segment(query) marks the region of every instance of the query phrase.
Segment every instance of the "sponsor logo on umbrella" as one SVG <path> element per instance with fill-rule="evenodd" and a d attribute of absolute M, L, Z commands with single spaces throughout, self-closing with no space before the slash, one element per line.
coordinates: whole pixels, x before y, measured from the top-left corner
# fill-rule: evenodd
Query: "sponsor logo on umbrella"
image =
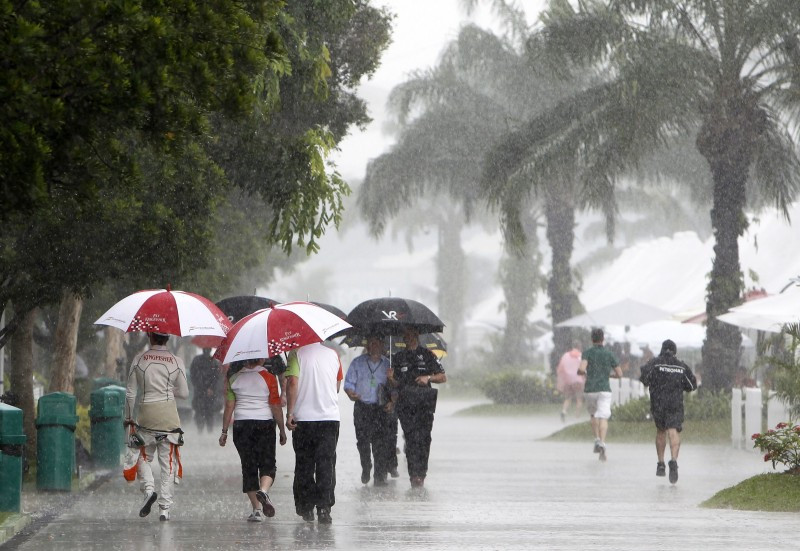
<path fill-rule="evenodd" d="M 381 311 L 385 318 L 388 319 L 392 320 L 399 321 L 399 319 L 396 311 L 392 310 L 388 312 L 383 310 Z"/>
<path fill-rule="evenodd" d="M 283 337 L 279 339 L 281 342 L 285 341 L 289 339 L 295 339 L 300 337 L 300 333 L 296 332 L 292 333 L 286 332 Z"/>

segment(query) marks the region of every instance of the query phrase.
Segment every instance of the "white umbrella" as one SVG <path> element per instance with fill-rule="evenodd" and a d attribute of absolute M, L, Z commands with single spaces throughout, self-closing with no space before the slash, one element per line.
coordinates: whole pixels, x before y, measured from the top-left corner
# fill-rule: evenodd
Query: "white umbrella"
<path fill-rule="evenodd" d="M 739 306 L 732 308 L 726 313 L 716 317 L 722 321 L 739 327 L 774 332 L 780 332 L 785 324 L 800 323 L 800 285 L 792 284 L 781 293 L 757 300 L 746 302 Z"/>
<path fill-rule="evenodd" d="M 93 323 L 116 327 L 127 332 L 137 331 L 154 332 L 179 336 L 191 336 L 206 335 L 224 337 L 231 326 L 227 316 L 210 300 L 197 294 L 181 291 L 172 291 L 169 287 L 165 289 L 143 290 L 132 294 L 119 301 Z"/>
<path fill-rule="evenodd" d="M 659 308 L 630 299 L 625 299 L 595 310 L 578 315 L 558 323 L 558 327 L 601 327 L 609 325 L 630 326 L 636 326 L 655 321 L 672 319 L 672 315 L 668 312 Z"/>
<path fill-rule="evenodd" d="M 322 341 L 352 326 L 338 316 L 319 306 L 306 302 L 292 302 L 257 311 L 243 318 L 234 325 L 217 351 L 215 355 L 224 365 L 234 361 L 272 357 L 306 345 Z"/>

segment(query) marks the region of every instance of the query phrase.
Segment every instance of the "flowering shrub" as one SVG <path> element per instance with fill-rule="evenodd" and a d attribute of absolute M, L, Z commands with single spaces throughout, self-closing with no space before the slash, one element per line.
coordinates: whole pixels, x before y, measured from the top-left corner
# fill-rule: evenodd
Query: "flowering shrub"
<path fill-rule="evenodd" d="M 787 473 L 800 474 L 800 425 L 795 426 L 785 423 L 778 423 L 775 429 L 771 429 L 764 433 L 753 434 L 751 438 L 754 442 L 754 446 L 764 452 L 764 461 L 771 461 L 774 469 L 779 463 L 787 465 Z"/>

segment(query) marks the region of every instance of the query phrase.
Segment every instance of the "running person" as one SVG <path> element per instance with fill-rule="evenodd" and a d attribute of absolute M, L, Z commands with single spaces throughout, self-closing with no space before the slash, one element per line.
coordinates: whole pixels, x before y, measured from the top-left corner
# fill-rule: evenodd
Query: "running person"
<path fill-rule="evenodd" d="M 670 443 L 671 459 L 669 463 L 669 481 L 674 485 L 678 479 L 678 466 L 677 462 L 680 446 L 680 434 L 684 417 L 683 393 L 697 390 L 697 380 L 691 369 L 682 361 L 676 358 L 677 348 L 675 343 L 668 339 L 663 342 L 660 354 L 642 366 L 640 381 L 650 389 L 650 410 L 656 426 L 656 447 L 658 460 L 656 476 L 666 476 L 664 459 L 667 438 Z"/>
<path fill-rule="evenodd" d="M 253 509 L 247 520 L 251 522 L 262 522 L 265 516 L 274 517 L 275 509 L 267 493 L 273 484 L 276 474 L 276 426 L 279 431 L 280 444 L 284 446 L 287 440 L 277 378 L 263 366 L 264 359 L 250 359 L 230 368 L 226 384 L 226 400 L 223 416 L 222 433 L 219 439 L 219 446 L 225 446 L 229 427 L 233 424 L 233 442 L 240 457 L 242 474 L 242 491 L 247 494 Z"/>
<path fill-rule="evenodd" d="M 611 401 L 612 397 L 609 380 L 611 376 L 622 378 L 622 372 L 617 360 L 613 353 L 603 346 L 604 338 L 604 331 L 598 328 L 591 331 L 592 347 L 582 352 L 582 359 L 578 371 L 578 375 L 586 375 L 586 380 L 584 388 L 584 400 L 591 418 L 592 429 L 595 437 L 594 448 L 594 453 L 598 453 L 601 461 L 606 461 L 606 448 L 605 439 L 608 428 L 608 420 L 611 415 Z"/>

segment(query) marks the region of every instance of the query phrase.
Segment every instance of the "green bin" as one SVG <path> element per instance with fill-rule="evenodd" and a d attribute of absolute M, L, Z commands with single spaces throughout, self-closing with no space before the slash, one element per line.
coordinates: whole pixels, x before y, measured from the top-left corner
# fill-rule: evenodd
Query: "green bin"
<path fill-rule="evenodd" d="M 75 430 L 78 420 L 76 413 L 77 400 L 73 395 L 62 392 L 54 392 L 43 396 L 39 399 L 36 425 L 38 433 L 37 442 L 37 489 L 44 490 L 71 491 L 72 475 L 75 469 Z"/>
<path fill-rule="evenodd" d="M 23 429 L 23 415 L 21 409 L 0 403 L 0 512 L 20 512 L 23 461 L 22 461 L 23 447 L 27 439 Z"/>
<path fill-rule="evenodd" d="M 92 379 L 92 391 L 97 390 L 104 387 L 113 385 L 114 386 L 122 386 L 122 382 L 116 379 L 108 377 L 101 377 Z"/>
<path fill-rule="evenodd" d="M 120 457 L 125 450 L 125 431 L 123 425 L 123 420 L 125 401 L 125 388 L 112 385 L 97 389 L 90 394 L 91 450 L 94 467 L 114 469 L 120 465 Z"/>

